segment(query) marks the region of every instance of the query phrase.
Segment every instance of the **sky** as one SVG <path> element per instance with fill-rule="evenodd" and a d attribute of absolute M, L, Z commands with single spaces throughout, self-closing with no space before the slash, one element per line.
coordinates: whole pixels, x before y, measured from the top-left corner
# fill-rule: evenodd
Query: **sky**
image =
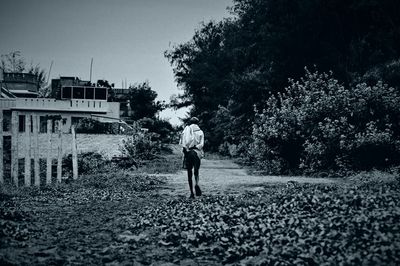
<path fill-rule="evenodd" d="M 228 6 L 232 6 L 232 0 L 33 0 L 0 0 L 0 54 L 7 54 L 13 51 L 20 51 L 29 66 L 38 64 L 49 74 L 51 62 L 53 63 L 50 74 L 50 79 L 62 76 L 75 76 L 85 80 L 90 80 L 90 64 L 93 57 L 92 82 L 101 79 L 105 79 L 119 88 L 125 80 L 128 85 L 148 81 L 150 85 L 158 94 L 158 100 L 164 100 L 169 101 L 171 95 L 181 93 L 174 80 L 173 70 L 168 61 L 164 56 L 164 51 L 170 49 L 175 45 L 189 41 L 202 21 L 219 20 L 229 16 Z M 172 124 L 179 124 L 179 117 L 185 116 L 186 110 L 175 111 L 168 110 L 161 113 L 161 117 L 169 119 Z"/>

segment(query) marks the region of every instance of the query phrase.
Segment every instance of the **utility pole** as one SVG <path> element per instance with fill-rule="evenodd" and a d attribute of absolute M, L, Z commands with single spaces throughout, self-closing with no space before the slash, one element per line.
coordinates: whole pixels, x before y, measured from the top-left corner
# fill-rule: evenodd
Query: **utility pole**
<path fill-rule="evenodd" d="M 92 68 L 93 62 L 93 58 L 91 58 L 90 72 L 90 82 L 91 84 L 92 76 Z"/>
<path fill-rule="evenodd" d="M 53 63 L 53 59 L 51 62 L 51 64 L 49 70 L 47 82 L 48 85 L 50 77 L 50 76 Z"/>

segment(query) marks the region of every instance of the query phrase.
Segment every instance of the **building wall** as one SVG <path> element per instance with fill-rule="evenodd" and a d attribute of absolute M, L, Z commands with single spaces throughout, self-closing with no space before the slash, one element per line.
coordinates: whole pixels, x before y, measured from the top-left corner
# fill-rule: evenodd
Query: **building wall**
<path fill-rule="evenodd" d="M 119 113 L 119 103 L 115 102 L 109 102 L 90 100 L 75 100 L 63 101 L 52 99 L 42 99 L 38 98 L 34 99 L 25 99 L 20 98 L 16 99 L 0 99 L 0 111 L 4 111 L 3 114 L 8 110 L 18 110 L 18 115 L 36 115 L 44 117 L 58 115 L 63 118 L 64 122 L 63 132 L 69 132 L 74 118 L 84 118 L 84 117 L 97 119 L 101 122 L 115 122 L 120 118 Z M 6 115 L 4 124 L 10 124 L 11 115 Z"/>
<path fill-rule="evenodd" d="M 120 145 L 122 145 L 124 139 L 128 139 L 128 135 L 91 134 L 77 134 L 77 147 L 78 153 L 93 152 L 98 152 L 110 160 L 113 156 L 117 156 L 121 155 L 121 151 L 119 149 Z M 58 154 L 58 143 L 59 141 L 58 134 L 51 134 L 51 149 L 48 148 L 48 143 L 47 134 L 38 134 L 39 142 L 39 153 L 41 158 L 45 158 L 49 152 L 53 157 L 53 158 L 57 158 Z M 71 154 L 72 152 L 72 134 L 62 134 L 62 150 L 64 155 Z M 18 140 L 18 153 L 20 158 L 25 157 L 26 150 L 25 143 L 25 134 L 21 133 L 20 132 Z M 33 147 L 34 140 L 31 141 Z"/>
<path fill-rule="evenodd" d="M 38 79 L 37 75 L 32 74 L 28 73 L 4 73 L 3 79 L 3 86 L 8 89 L 11 90 L 27 90 L 35 92 L 39 91 L 38 90 Z"/>

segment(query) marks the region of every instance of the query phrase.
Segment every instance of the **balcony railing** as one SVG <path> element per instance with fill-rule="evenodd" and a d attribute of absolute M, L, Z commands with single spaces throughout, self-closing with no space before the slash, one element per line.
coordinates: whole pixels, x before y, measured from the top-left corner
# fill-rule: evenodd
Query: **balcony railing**
<path fill-rule="evenodd" d="M 41 98 L 16 98 L 12 99 L 0 99 L 0 109 L 16 109 L 21 110 L 44 111 L 54 111 L 85 112 L 89 112 L 106 113 L 115 107 L 110 105 L 117 103 L 111 102 L 107 102 L 99 100 L 61 100 Z"/>

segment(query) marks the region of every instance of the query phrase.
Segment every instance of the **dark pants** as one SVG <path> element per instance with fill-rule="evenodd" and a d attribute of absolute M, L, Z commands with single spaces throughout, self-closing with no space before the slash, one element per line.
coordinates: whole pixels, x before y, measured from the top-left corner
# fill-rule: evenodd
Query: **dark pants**
<path fill-rule="evenodd" d="M 192 178 L 193 174 L 193 170 L 194 168 L 194 173 L 196 185 L 198 185 L 199 177 L 199 170 L 201 162 L 201 161 L 197 154 L 195 150 L 190 150 L 186 152 L 184 152 L 185 156 L 186 168 L 187 169 L 188 181 L 191 194 L 193 194 L 193 183 Z"/>
<path fill-rule="evenodd" d="M 195 176 L 197 171 L 197 177 L 201 162 L 195 150 L 190 150 L 185 154 L 186 168 L 186 169 L 191 171 L 194 167 L 195 174 Z"/>

